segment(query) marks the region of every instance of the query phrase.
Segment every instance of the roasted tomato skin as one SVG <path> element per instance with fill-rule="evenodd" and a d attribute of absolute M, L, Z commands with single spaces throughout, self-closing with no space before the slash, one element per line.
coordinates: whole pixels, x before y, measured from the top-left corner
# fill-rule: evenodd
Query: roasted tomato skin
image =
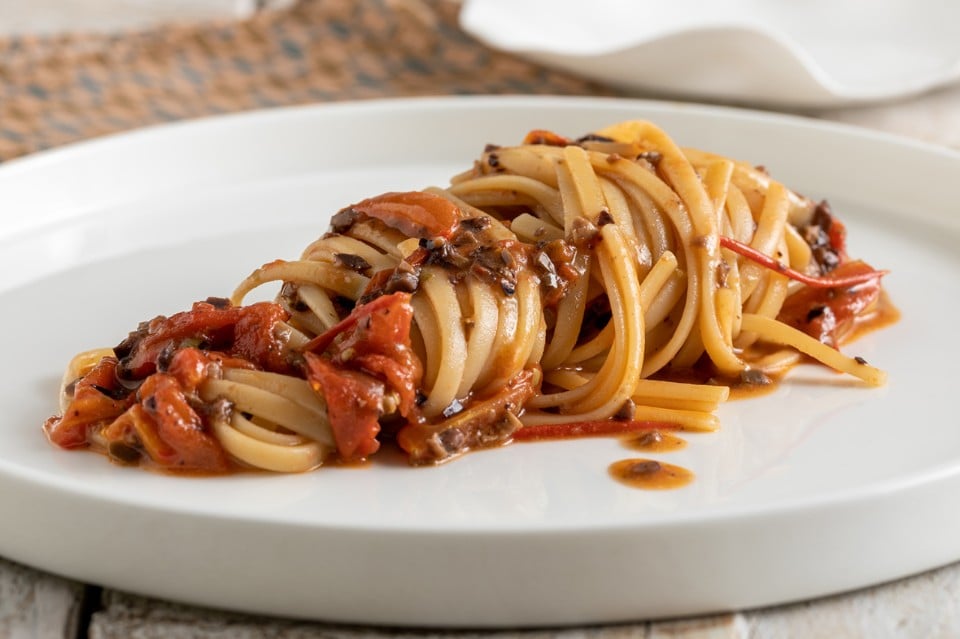
<path fill-rule="evenodd" d="M 450 200 L 429 192 L 416 191 L 412 192 L 391 192 L 361 201 L 347 208 L 351 211 L 379 220 L 389 227 L 399 230 L 409 237 L 427 239 L 451 237 L 458 227 L 462 214 L 459 208 Z"/>
<path fill-rule="evenodd" d="M 222 447 L 210 431 L 207 417 L 220 407 L 208 407 L 199 399 L 197 391 L 214 366 L 253 367 L 244 360 L 205 353 L 195 348 L 186 348 L 173 353 L 167 372 L 152 373 L 134 389 L 125 387 L 117 378 L 117 358 L 105 357 L 77 382 L 73 398 L 62 416 L 48 419 L 45 428 L 51 442 L 66 449 L 93 446 L 121 463 L 145 462 L 162 468 L 219 473 L 229 470 L 232 465 Z"/>
<path fill-rule="evenodd" d="M 112 357 L 105 357 L 75 384 L 73 398 L 62 416 L 51 417 L 45 424 L 44 429 L 52 443 L 64 448 L 75 448 L 87 446 L 92 430 L 117 418 L 135 403 L 135 397 L 118 383 L 116 376 L 118 360 Z"/>
<path fill-rule="evenodd" d="M 352 461 L 364 458 L 376 452 L 380 445 L 377 436 L 380 431 L 379 421 L 384 393 L 384 384 L 371 376 L 361 372 L 337 367 L 327 359 L 307 352 L 305 356 L 308 379 L 315 391 L 323 396 L 326 404 L 328 419 L 336 444 L 339 457 L 345 461 Z"/>
<path fill-rule="evenodd" d="M 879 276 L 851 286 L 825 287 L 821 288 L 805 287 L 787 298 L 778 316 L 779 320 L 804 332 L 824 343 L 836 347 L 840 345 L 845 337 L 854 327 L 857 319 L 880 298 L 881 282 Z M 869 275 L 877 271 L 863 261 L 847 261 L 831 270 L 830 277 L 840 279 L 854 278 L 860 274 Z"/>
<path fill-rule="evenodd" d="M 138 391 L 139 404 L 155 426 L 158 437 L 173 451 L 169 458 L 155 461 L 164 466 L 174 466 L 183 469 L 217 472 L 224 472 L 229 468 L 230 463 L 222 447 L 206 425 L 203 418 L 191 404 L 192 389 L 186 387 L 174 375 L 159 373 L 148 378 Z"/>
<path fill-rule="evenodd" d="M 304 353 L 306 377 L 315 391 L 325 398 L 330 423 L 340 458 L 349 461 L 369 456 L 379 448 L 380 420 L 385 392 L 395 393 L 398 399 L 397 413 L 408 419 L 416 419 L 416 392 L 422 376 L 422 366 L 410 343 L 410 332 L 413 314 L 409 293 L 398 292 L 376 298 L 368 304 L 360 305 L 346 318 L 309 344 Z"/>
<path fill-rule="evenodd" d="M 278 324 L 289 316 L 278 304 L 262 302 L 242 307 L 220 307 L 207 302 L 196 302 L 190 310 L 166 317 L 161 316 L 143 324 L 138 330 L 131 333 L 115 350 L 120 360 L 118 377 L 132 381 L 141 380 L 165 367 L 173 353 L 185 347 L 196 346 L 206 351 L 221 352 L 247 360 L 265 370 L 289 374 L 295 371 L 283 356 L 283 345 L 277 333 Z"/>
<path fill-rule="evenodd" d="M 344 332 L 331 345 L 328 352 L 332 361 L 343 367 L 364 371 L 384 381 L 389 388 L 398 394 L 400 401 L 398 412 L 405 417 L 411 416 L 415 408 L 416 392 L 422 376 L 422 366 L 415 354 L 410 343 L 410 332 L 413 319 L 413 311 L 409 294 L 396 293 L 385 297 L 374 307 L 360 307 L 361 318 L 356 322 L 352 330 Z"/>

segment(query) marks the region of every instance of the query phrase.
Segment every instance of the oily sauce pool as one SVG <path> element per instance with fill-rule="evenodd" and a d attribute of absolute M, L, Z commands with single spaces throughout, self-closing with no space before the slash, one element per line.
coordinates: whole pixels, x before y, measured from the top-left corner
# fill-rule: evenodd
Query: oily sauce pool
<path fill-rule="evenodd" d="M 628 486 L 635 488 L 654 490 L 662 490 L 679 488 L 688 484 L 693 480 L 694 475 L 691 471 L 675 465 L 644 458 L 631 458 L 615 462 L 609 466 L 609 474 L 616 480 Z"/>

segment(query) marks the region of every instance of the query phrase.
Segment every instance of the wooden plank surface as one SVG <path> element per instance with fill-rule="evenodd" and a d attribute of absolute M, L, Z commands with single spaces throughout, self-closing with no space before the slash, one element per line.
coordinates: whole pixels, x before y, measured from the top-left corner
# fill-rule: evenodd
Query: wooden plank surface
<path fill-rule="evenodd" d="M 102 591 L 0 559 L 0 638 L 72 639 L 79 636 L 100 639 L 211 639 L 271 637 L 277 639 L 524 639 L 617 639 L 629 637 L 656 639 L 786 639 L 790 637 L 850 637 L 928 639 L 960 637 L 960 563 L 870 589 L 817 600 L 761 610 L 682 620 L 569 629 L 475 632 L 420 631 L 356 627 L 263 617 L 187 606 L 110 590 Z"/>
<path fill-rule="evenodd" d="M 39 572 L 21 565 L 0 559 L 0 637 L 7 639 L 61 639 L 71 639 L 78 636 L 79 626 L 86 623 L 81 617 L 85 591 L 82 584 Z"/>
<path fill-rule="evenodd" d="M 642 623 L 600 627 L 568 629 L 473 631 L 450 631 L 368 628 L 256 617 L 234 613 L 201 609 L 148 599 L 114 591 L 106 591 L 103 598 L 104 610 L 93 615 L 89 636 L 99 639 L 123 639 L 134 636 L 140 639 L 219 639 L 223 638 L 250 639 L 269 637 L 273 639 L 491 639 L 618 639 L 622 637 L 643 637 L 653 639 L 739 639 L 738 615 L 720 615 L 676 622 Z"/>

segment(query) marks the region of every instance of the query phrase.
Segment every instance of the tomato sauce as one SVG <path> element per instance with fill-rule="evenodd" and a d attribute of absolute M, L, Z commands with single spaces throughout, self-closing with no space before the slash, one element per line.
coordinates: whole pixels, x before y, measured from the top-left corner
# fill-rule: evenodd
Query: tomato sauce
<path fill-rule="evenodd" d="M 630 458 L 615 462 L 609 466 L 609 473 L 612 478 L 627 486 L 640 489 L 657 490 L 675 489 L 688 485 L 694 478 L 694 473 L 682 467 L 653 460 L 640 458 Z"/>

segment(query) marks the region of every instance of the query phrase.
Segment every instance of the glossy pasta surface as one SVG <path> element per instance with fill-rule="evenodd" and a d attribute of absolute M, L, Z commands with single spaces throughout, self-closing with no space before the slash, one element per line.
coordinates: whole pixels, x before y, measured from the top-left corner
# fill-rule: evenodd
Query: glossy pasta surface
<path fill-rule="evenodd" d="M 680 146 L 652 123 L 631 120 L 574 140 L 537 130 L 516 146 L 488 146 L 472 167 L 443 188 L 380 195 L 348 206 L 334 215 L 328 231 L 307 245 L 300 258 L 267 263 L 243 279 L 230 299 L 211 298 L 182 313 L 145 322 L 116 348 L 77 355 L 65 373 L 60 415 L 49 419 L 44 429 L 55 445 L 103 451 L 116 462 L 185 471 L 222 473 L 249 467 L 279 472 L 302 472 L 334 459 L 348 462 L 373 456 L 385 441 L 396 442 L 414 465 L 443 462 L 467 452 L 549 432 L 551 436 L 663 426 L 693 430 L 718 429 L 715 410 L 735 386 L 768 384 L 805 356 L 871 385 L 884 384 L 884 372 L 838 350 L 846 337 L 881 314 L 885 301 L 880 284 L 883 273 L 846 254 L 844 227 L 826 204 L 802 197 L 751 164 Z M 266 282 L 282 282 L 275 302 L 244 305 L 245 295 Z"/>

